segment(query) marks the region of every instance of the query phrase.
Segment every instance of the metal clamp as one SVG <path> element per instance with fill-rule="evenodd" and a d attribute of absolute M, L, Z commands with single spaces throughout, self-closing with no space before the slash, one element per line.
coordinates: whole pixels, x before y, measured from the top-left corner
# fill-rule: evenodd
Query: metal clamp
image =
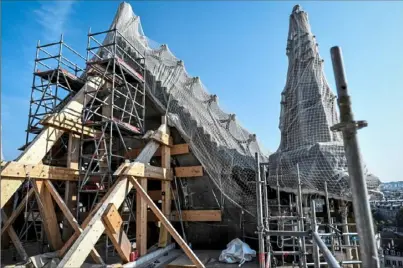
<path fill-rule="evenodd" d="M 367 121 L 363 120 L 359 120 L 361 121 L 353 121 L 346 123 L 344 122 L 338 123 L 330 127 L 330 130 L 333 131 L 353 130 L 357 130 L 368 126 L 368 125 Z"/>

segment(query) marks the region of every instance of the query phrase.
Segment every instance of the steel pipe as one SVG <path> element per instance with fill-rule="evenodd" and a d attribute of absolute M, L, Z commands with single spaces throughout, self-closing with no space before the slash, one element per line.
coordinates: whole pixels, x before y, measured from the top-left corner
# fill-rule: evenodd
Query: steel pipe
<path fill-rule="evenodd" d="M 370 205 L 368 201 L 368 194 L 366 182 L 364 175 L 358 141 L 356 135 L 357 129 L 366 126 L 366 122 L 355 122 L 351 107 L 350 97 L 348 93 L 348 88 L 343 63 L 341 48 L 336 46 L 331 48 L 331 55 L 337 90 L 339 110 L 340 110 L 340 123 L 333 127 L 332 130 L 341 130 L 343 134 L 345 153 L 347 161 L 350 185 L 352 193 L 353 206 L 356 221 L 356 225 L 359 235 L 361 245 L 360 250 L 362 258 L 363 267 L 379 268 L 380 266 L 376 244 Z"/>
<path fill-rule="evenodd" d="M 339 264 L 326 245 L 322 240 L 317 232 L 312 232 L 312 236 L 323 255 L 330 268 L 340 268 L 340 266 Z"/>
<path fill-rule="evenodd" d="M 272 236 L 290 236 L 301 237 L 305 237 L 309 236 L 309 232 L 307 231 L 272 231 L 266 230 L 266 234 Z"/>
<path fill-rule="evenodd" d="M 260 268 L 264 268 L 265 266 L 265 258 L 264 231 L 263 218 L 262 197 L 262 193 L 260 175 L 260 169 L 259 158 L 258 153 L 255 153 L 256 169 L 256 186 L 257 208 L 257 230 L 259 247 L 259 251 L 258 255 L 259 257 L 259 266 Z"/>

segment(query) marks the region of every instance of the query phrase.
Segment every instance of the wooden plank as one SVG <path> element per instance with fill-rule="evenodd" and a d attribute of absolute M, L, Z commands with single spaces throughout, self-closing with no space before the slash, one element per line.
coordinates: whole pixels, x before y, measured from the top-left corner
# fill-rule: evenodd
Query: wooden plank
<path fill-rule="evenodd" d="M 58 180 L 67 180 L 78 181 L 79 171 L 75 169 L 59 167 L 55 167 L 46 165 L 39 164 L 33 165 L 29 164 L 25 164 L 17 162 L 8 162 L 5 166 L 1 173 L 2 180 L 5 176 L 8 179 L 15 179 L 19 180 L 27 178 L 43 179 Z"/>
<path fill-rule="evenodd" d="M 87 136 L 94 137 L 98 134 L 96 132 L 94 129 L 84 126 L 83 128 L 81 119 L 66 113 L 55 113 L 57 114 L 52 114 L 46 117 L 42 120 L 39 122 L 43 125 L 52 127 L 56 129 L 60 129 L 70 133 L 79 134 L 83 134 Z"/>
<path fill-rule="evenodd" d="M 46 187 L 56 202 L 67 220 L 76 233 L 81 233 L 82 231 L 77 221 L 73 215 L 70 210 L 64 202 L 62 198 L 54 187 L 52 183 L 49 181 L 44 181 Z M 90 254 L 96 263 L 100 264 L 104 264 L 104 263 L 98 252 L 97 252 L 95 248 L 94 247 Z"/>
<path fill-rule="evenodd" d="M 40 163 L 46 154 L 62 135 L 65 131 L 45 126 L 41 133 L 39 133 L 31 143 L 17 159 L 18 162 L 28 164 L 36 164 Z M 81 113 L 84 105 L 84 93 L 86 88 L 89 90 L 94 90 L 103 84 L 103 79 L 98 77 L 90 79 L 77 94 L 62 108 L 61 112 L 67 112 L 76 115 L 77 117 L 81 117 Z M 1 184 L 1 199 L 0 203 L 2 208 L 22 184 L 25 179 L 15 180 L 2 177 L 0 182 Z M 91 98 L 85 98 L 87 103 Z"/>
<path fill-rule="evenodd" d="M 172 180 L 171 170 L 166 168 L 157 167 L 143 163 L 135 162 L 129 167 L 127 168 L 126 169 L 123 174 L 129 176 L 143 177 L 145 178 L 163 180 Z"/>
<path fill-rule="evenodd" d="M 162 200 L 162 191 L 160 190 L 148 190 L 147 192 L 150 197 L 153 201 L 158 201 Z M 177 196 L 177 191 L 172 191 L 171 189 L 171 198 L 174 199 L 175 199 L 176 194 Z"/>
<path fill-rule="evenodd" d="M 182 215 L 182 221 L 187 222 L 221 222 L 222 220 L 222 214 L 220 210 L 183 210 L 181 211 Z M 168 219 L 172 222 L 177 222 L 181 220 L 177 211 L 172 211 Z M 148 220 L 149 222 L 153 222 L 158 221 L 158 218 L 150 211 L 148 211 Z"/>
<path fill-rule="evenodd" d="M 222 214 L 221 210 L 182 210 L 181 212 L 183 221 L 194 222 L 221 222 L 222 220 Z M 180 219 L 178 211 L 173 211 L 171 214 L 171 220 L 174 221 L 179 221 Z"/>
<path fill-rule="evenodd" d="M 42 221 L 44 222 L 43 227 L 48 241 L 50 246 L 53 251 L 59 250 L 63 245 L 55 211 L 53 203 L 52 197 L 47 187 L 44 186 L 44 181 L 39 180 L 35 180 L 33 183 L 37 199 L 38 206 L 41 214 Z"/>
<path fill-rule="evenodd" d="M 114 205 L 112 204 L 111 203 L 105 212 L 105 213 L 103 216 L 104 223 L 106 224 L 110 231 L 114 234 L 119 233 L 119 232 L 121 229 L 121 228 L 123 221 L 118 211 Z"/>
<path fill-rule="evenodd" d="M 175 170 L 175 176 L 179 178 L 190 177 L 199 177 L 203 176 L 203 167 L 201 166 L 191 166 L 187 167 L 176 167 Z"/>
<path fill-rule="evenodd" d="M 122 223 L 122 219 L 119 214 L 114 204 L 110 204 L 108 208 L 107 208 L 103 217 L 104 222 L 106 226 L 105 232 L 111 240 L 113 244 L 119 255 L 124 262 L 130 262 L 130 255 L 132 248 L 131 243 L 123 229 Z"/>
<path fill-rule="evenodd" d="M 21 258 L 25 261 L 29 258 L 21 242 L 18 237 L 18 236 L 12 227 L 11 225 L 8 229 L 7 227 L 7 232 L 15 247 L 17 251 Z M 1 211 L 1 216 L 3 223 L 7 222 L 8 220 L 8 218 L 6 214 L 2 209 Z"/>
<path fill-rule="evenodd" d="M 136 195 L 136 245 L 139 255 L 139 256 L 143 256 L 148 253 L 147 252 L 147 206 L 146 202 L 142 199 L 141 195 L 137 190 Z M 147 179 L 143 178 L 139 178 L 139 183 L 144 191 L 147 191 Z"/>
<path fill-rule="evenodd" d="M 6 222 L 3 221 L 3 226 L 1 230 L 1 235 L 3 235 L 3 234 L 7 229 L 15 220 L 26 206 L 26 204 L 29 200 L 34 192 L 34 190 L 35 189 L 31 188 L 26 195 L 22 197 L 22 199 L 20 203 L 17 207 L 13 212 Z"/>
<path fill-rule="evenodd" d="M 169 221 L 159 209 L 156 205 L 147 194 L 145 190 L 144 190 L 139 182 L 134 177 L 130 177 L 130 180 L 136 189 L 136 190 L 146 202 L 147 204 L 172 236 L 185 253 L 192 261 L 198 268 L 203 268 L 205 267 L 198 258 L 189 247 Z"/>
<path fill-rule="evenodd" d="M 107 194 L 91 215 L 86 226 L 84 230 L 77 239 L 65 255 L 57 267 L 80 267 L 88 255 L 90 251 L 105 230 L 105 227 L 102 221 L 102 217 L 109 204 L 113 203 L 116 207 L 120 207 L 128 193 L 132 189 L 133 185 L 128 181 L 127 177 L 122 177 L 112 186 Z M 148 143 L 144 149 L 136 159 L 136 161 L 143 163 L 148 163 L 151 158 L 159 147 L 158 143 L 152 140 L 148 142 Z M 123 163 L 122 166 L 129 168 L 132 163 Z M 120 172 L 124 171 L 124 168 L 118 168 L 119 173 Z"/>
<path fill-rule="evenodd" d="M 189 144 L 176 144 L 169 148 L 171 149 L 170 152 L 171 156 L 174 155 L 181 155 L 190 153 Z M 137 148 L 128 151 L 125 156 L 127 158 L 132 159 L 136 158 L 139 153 L 141 152 L 142 148 Z M 160 157 L 161 155 L 161 149 L 160 147 L 154 155 L 154 157 Z"/>

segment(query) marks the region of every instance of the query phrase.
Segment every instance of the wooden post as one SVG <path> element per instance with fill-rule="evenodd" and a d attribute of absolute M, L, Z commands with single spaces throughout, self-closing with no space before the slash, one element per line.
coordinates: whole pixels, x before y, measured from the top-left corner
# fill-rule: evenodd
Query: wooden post
<path fill-rule="evenodd" d="M 88 220 L 85 228 L 65 255 L 57 267 L 80 267 L 83 263 L 93 247 L 105 230 L 102 218 L 109 205 L 112 203 L 118 208 L 120 207 L 128 193 L 133 187 L 126 177 L 121 177 L 110 189 L 102 200 L 102 203 L 98 204 L 91 216 Z M 148 163 L 159 147 L 159 143 L 151 139 L 136 159 L 136 161 L 143 163 Z M 125 168 L 120 168 L 113 174 L 119 177 Z M 122 167 L 130 166 L 130 164 L 123 163 Z"/>
<path fill-rule="evenodd" d="M 162 212 L 166 218 L 170 218 L 172 200 L 171 195 L 171 181 L 161 181 L 162 205 Z M 161 165 L 163 168 L 170 169 L 171 165 L 170 147 L 162 144 L 161 149 Z M 165 247 L 169 244 L 170 240 L 170 236 L 166 228 L 162 225 L 160 228 L 158 247 Z M 162 124 L 166 125 L 165 133 L 169 135 L 170 133 L 169 128 L 167 122 L 167 117 L 163 115 L 162 120 Z"/>
<path fill-rule="evenodd" d="M 146 202 L 142 199 L 140 194 L 136 191 L 136 245 L 139 255 L 140 256 L 144 256 L 147 252 L 147 206 Z M 144 190 L 147 191 L 147 179 L 145 178 L 141 178 L 140 180 L 139 178 L 139 183 Z"/>
<path fill-rule="evenodd" d="M 52 250 L 56 251 L 63 247 L 63 243 L 62 241 L 58 223 L 53 203 L 52 197 L 48 189 L 44 186 L 44 182 L 41 180 L 35 180 L 33 184 L 37 195 L 37 201 L 41 216 L 42 220 L 42 224 L 46 234 L 47 239 Z"/>
<path fill-rule="evenodd" d="M 78 167 L 80 140 L 71 133 L 69 135 L 68 148 L 67 163 L 67 167 L 73 169 L 78 169 Z M 77 182 L 67 181 L 65 187 L 65 192 L 64 201 L 69 209 L 73 214 L 76 207 L 77 195 Z M 68 224 L 68 220 L 65 218 L 63 222 L 63 232 L 62 237 L 65 242 L 68 238 L 72 236 L 74 232 L 73 227 Z"/>

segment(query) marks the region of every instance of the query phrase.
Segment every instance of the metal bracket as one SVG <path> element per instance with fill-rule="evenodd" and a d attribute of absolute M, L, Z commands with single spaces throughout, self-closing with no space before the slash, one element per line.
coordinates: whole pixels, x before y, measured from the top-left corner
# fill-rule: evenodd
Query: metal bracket
<path fill-rule="evenodd" d="M 368 125 L 367 121 L 363 120 L 359 120 L 361 121 L 353 121 L 346 123 L 343 122 L 339 123 L 336 124 L 330 127 L 330 130 L 333 131 L 353 130 L 357 130 L 368 126 Z"/>

